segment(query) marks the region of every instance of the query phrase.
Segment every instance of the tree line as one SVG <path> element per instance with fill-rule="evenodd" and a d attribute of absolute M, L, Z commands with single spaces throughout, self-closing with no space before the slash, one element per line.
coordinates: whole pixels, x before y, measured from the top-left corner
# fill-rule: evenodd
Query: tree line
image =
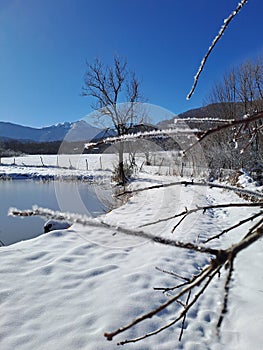
<path fill-rule="evenodd" d="M 262 172 L 263 154 L 263 122 L 261 117 L 252 122 L 246 122 L 249 118 L 263 110 L 263 59 L 259 58 L 255 60 L 248 60 L 238 66 L 233 68 L 223 76 L 222 80 L 216 83 L 211 90 L 207 99 L 210 103 L 211 114 L 217 117 L 222 117 L 228 120 L 241 120 L 245 121 L 226 130 L 222 130 L 207 137 L 201 144 L 206 155 L 206 159 L 212 168 L 217 168 L 222 167 L 232 169 L 237 169 L 241 167 L 247 168 L 248 170 Z"/>

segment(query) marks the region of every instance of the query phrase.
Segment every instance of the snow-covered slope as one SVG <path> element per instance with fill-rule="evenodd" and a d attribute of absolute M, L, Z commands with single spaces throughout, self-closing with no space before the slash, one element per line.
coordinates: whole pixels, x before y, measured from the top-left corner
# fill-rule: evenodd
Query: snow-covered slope
<path fill-rule="evenodd" d="M 174 320 L 178 309 L 178 304 L 170 305 L 169 309 L 158 314 L 108 342 L 102 334 L 122 326 L 168 299 L 169 295 L 153 289 L 155 287 L 170 287 L 179 284 L 177 277 L 158 271 L 155 267 L 176 273 L 189 278 L 209 263 L 209 257 L 201 253 L 159 244 L 139 237 L 128 236 L 106 225 L 95 225 L 101 220 L 109 225 L 134 229 L 160 219 L 172 216 L 185 208 L 222 203 L 245 202 L 233 193 L 220 189 L 186 186 L 161 188 L 139 193 L 130 198 L 126 204 L 85 225 L 75 224 L 67 230 L 54 231 L 31 240 L 1 248 L 0 285 L 0 348 L 6 350 L 56 349 L 71 350 L 118 350 L 115 342 L 147 333 Z M 263 240 L 259 240 L 237 256 L 230 288 L 228 311 L 223 322 L 219 336 L 216 331 L 216 323 L 223 303 L 225 270 L 214 280 L 187 316 L 182 341 L 177 341 L 182 327 L 180 323 L 154 336 L 134 344 L 127 344 L 123 348 L 129 350 L 223 350 L 253 350 L 261 350 L 263 341 L 262 264 Z M 147 227 L 140 228 L 149 233 L 171 239 L 197 242 L 233 225 L 254 212 L 253 208 L 232 208 L 214 209 L 185 220 L 180 229 L 172 234 L 171 229 L 177 220 L 162 221 Z M 172 180 L 166 177 L 142 173 L 138 181 L 132 184 L 134 189 Z M 215 242 L 215 247 L 222 239 L 223 247 L 239 241 L 248 229 L 248 222 Z M 85 155 L 91 164 L 96 155 Z M 38 157 L 28 157 L 28 163 L 32 164 Z M 81 165 L 85 170 L 85 161 Z"/>
<path fill-rule="evenodd" d="M 7 122 L 0 122 L 0 138 L 3 137 L 12 139 L 33 141 L 38 142 L 44 142 L 57 141 L 65 139 L 69 141 L 77 141 L 90 140 L 100 133 L 101 129 L 95 127 L 89 124 L 83 120 L 72 123 L 62 123 L 46 127 L 40 128 L 33 128 Z"/>

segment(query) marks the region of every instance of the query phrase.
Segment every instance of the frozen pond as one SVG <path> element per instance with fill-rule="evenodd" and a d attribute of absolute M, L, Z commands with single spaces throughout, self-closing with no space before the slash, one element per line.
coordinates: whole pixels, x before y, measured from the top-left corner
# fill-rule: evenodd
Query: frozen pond
<path fill-rule="evenodd" d="M 83 214 L 93 217 L 103 214 L 107 211 L 107 206 L 98 199 L 100 193 L 91 184 L 80 182 L 64 182 L 54 181 L 46 182 L 27 180 L 15 180 L 11 181 L 0 181 L 0 240 L 5 245 L 9 245 L 19 241 L 33 238 L 43 234 L 43 227 L 45 220 L 39 217 L 26 217 L 22 219 L 18 217 L 11 217 L 6 215 L 10 207 L 15 207 L 19 209 L 31 209 L 33 205 L 46 208 L 68 212 Z M 100 191 L 105 194 L 106 192 Z"/>

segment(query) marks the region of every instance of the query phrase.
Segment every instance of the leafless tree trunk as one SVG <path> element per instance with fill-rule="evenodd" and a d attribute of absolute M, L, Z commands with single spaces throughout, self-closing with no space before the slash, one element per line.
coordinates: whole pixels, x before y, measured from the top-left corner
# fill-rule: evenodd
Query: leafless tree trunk
<path fill-rule="evenodd" d="M 138 106 L 138 102 L 142 101 L 139 89 L 140 84 L 134 73 L 129 71 L 127 65 L 127 61 L 115 55 L 113 66 L 105 65 L 97 58 L 93 64 L 87 63 L 87 70 L 84 81 L 84 86 L 82 90 L 82 96 L 92 96 L 95 102 L 92 106 L 96 112 L 95 117 L 100 124 L 104 124 L 105 123 L 112 126 L 116 132 L 118 136 L 122 136 L 128 133 L 130 128 L 136 123 L 142 123 L 144 116 L 140 112 Z M 123 185 L 126 181 L 123 159 L 123 152 L 124 148 L 120 141 L 118 153 L 119 157 L 119 180 Z"/>

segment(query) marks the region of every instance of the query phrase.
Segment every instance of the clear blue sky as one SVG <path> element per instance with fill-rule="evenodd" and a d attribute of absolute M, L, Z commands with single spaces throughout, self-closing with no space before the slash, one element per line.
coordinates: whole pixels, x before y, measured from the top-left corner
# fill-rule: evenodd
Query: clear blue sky
<path fill-rule="evenodd" d="M 77 121 L 92 111 L 90 98 L 80 96 L 86 67 L 86 60 L 91 62 L 97 57 L 109 64 L 115 54 L 126 57 L 130 68 L 134 70 L 142 82 L 142 90 L 149 103 L 161 106 L 177 114 L 192 108 L 200 107 L 213 83 L 232 67 L 249 58 L 263 55 L 263 35 L 262 22 L 263 0 L 250 0 L 232 22 L 210 57 L 194 94 L 189 102 L 185 98 L 192 85 L 194 76 L 202 58 L 224 20 L 237 5 L 238 0 L 0 0 L 0 120 L 38 127 L 66 121 Z"/>

